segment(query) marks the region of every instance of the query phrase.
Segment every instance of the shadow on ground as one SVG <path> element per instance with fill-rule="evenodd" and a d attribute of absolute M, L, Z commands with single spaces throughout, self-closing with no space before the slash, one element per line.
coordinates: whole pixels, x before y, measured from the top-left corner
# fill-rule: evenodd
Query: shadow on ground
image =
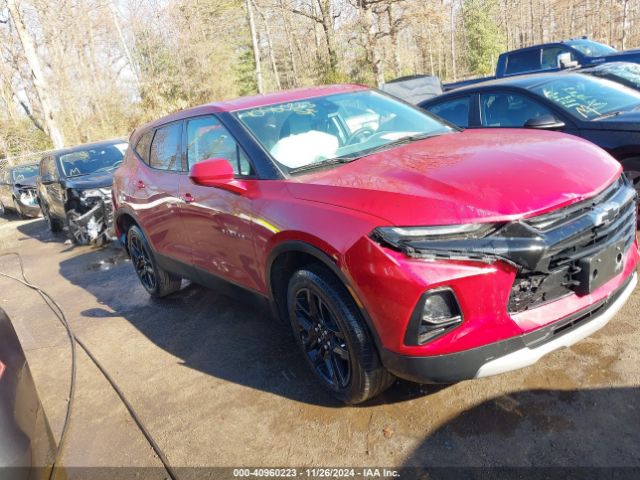
<path fill-rule="evenodd" d="M 218 289 L 208 289 L 195 284 L 183 284 L 182 290 L 161 300 L 151 299 L 142 288 L 124 251 L 113 244 L 102 249 L 90 250 L 60 263 L 60 273 L 72 283 L 85 289 L 95 296 L 100 306 L 84 310 L 81 315 L 91 318 L 123 317 L 157 345 L 183 361 L 185 365 L 221 379 L 311 404 L 335 407 L 342 406 L 319 387 L 304 362 L 288 326 L 271 317 L 267 302 L 261 297 L 221 281 Z M 382 396 L 371 401 L 368 405 L 404 401 L 439 389 L 438 387 L 422 386 L 400 381 Z"/>
<path fill-rule="evenodd" d="M 540 466 L 577 467 L 636 467 L 627 474 L 640 474 L 640 388 L 606 388 L 577 390 L 534 390 L 518 392 L 488 400 L 459 414 L 439 427 L 422 442 L 406 460 L 405 467 L 435 466 L 456 464 L 489 467 L 511 466 L 522 467 Z M 592 478 L 585 468 L 575 477 L 551 471 L 548 476 L 524 477 L 518 478 Z M 489 478 L 493 477 L 468 475 L 454 478 Z M 454 473 L 443 468 L 442 474 Z M 467 474 L 483 472 L 468 470 Z M 608 478 L 637 478 L 624 476 Z M 429 478 L 441 478 L 436 475 Z"/>
<path fill-rule="evenodd" d="M 43 218 L 37 218 L 17 226 L 17 230 L 25 236 L 17 240 L 22 241 L 27 240 L 26 236 L 32 238 L 44 243 L 58 243 L 63 244 L 68 238 L 66 232 L 59 232 L 55 233 L 51 232 L 45 219 Z"/>

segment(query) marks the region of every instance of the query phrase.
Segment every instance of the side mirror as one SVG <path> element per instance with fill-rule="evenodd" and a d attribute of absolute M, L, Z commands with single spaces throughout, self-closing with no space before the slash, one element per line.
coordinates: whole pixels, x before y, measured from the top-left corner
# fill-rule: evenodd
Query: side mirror
<path fill-rule="evenodd" d="M 53 176 L 49 174 L 45 175 L 44 174 L 41 178 L 41 182 L 43 185 L 47 185 L 51 184 L 55 182 L 55 180 Z"/>
<path fill-rule="evenodd" d="M 243 193 L 247 189 L 245 183 L 234 179 L 234 173 L 233 168 L 228 160 L 219 158 L 212 158 L 197 163 L 191 167 L 189 177 L 193 183 L 198 185 L 219 188 L 231 191 L 235 193 Z"/>
<path fill-rule="evenodd" d="M 565 127 L 565 123 L 551 115 L 547 114 L 532 118 L 526 121 L 524 125 L 525 128 L 540 129 L 553 130 L 560 129 Z"/>
<path fill-rule="evenodd" d="M 576 60 L 572 60 L 571 53 L 569 52 L 565 52 L 557 55 L 557 60 L 558 68 L 563 69 L 570 68 L 574 68 L 579 66 L 579 64 Z"/>

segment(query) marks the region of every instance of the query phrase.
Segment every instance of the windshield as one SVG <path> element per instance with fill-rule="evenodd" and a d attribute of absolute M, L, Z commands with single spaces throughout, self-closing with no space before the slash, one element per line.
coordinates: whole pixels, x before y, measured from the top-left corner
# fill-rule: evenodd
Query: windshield
<path fill-rule="evenodd" d="M 567 42 L 566 43 L 577 50 L 584 55 L 590 57 L 596 57 L 609 55 L 618 51 L 607 45 L 603 44 L 593 41 L 584 39 L 586 40 L 575 40 Z"/>
<path fill-rule="evenodd" d="M 369 90 L 340 94 L 254 108 L 236 113 L 240 121 L 246 126 L 280 166 L 287 172 L 338 158 L 352 160 L 406 137 L 433 135 L 455 131 L 428 114 L 379 93 Z"/>
<path fill-rule="evenodd" d="M 572 115 L 582 120 L 594 120 L 612 113 L 631 109 L 640 106 L 640 92 L 611 81 L 584 75 L 562 75 L 542 84 L 532 87 L 531 90 L 547 98 Z"/>
<path fill-rule="evenodd" d="M 123 157 L 127 147 L 127 143 L 113 143 L 115 144 L 101 146 L 83 150 L 79 150 L 59 156 L 59 160 L 65 177 L 72 177 L 86 175 L 99 172 L 105 172 L 113 170 L 122 163 Z"/>
<path fill-rule="evenodd" d="M 12 174 L 13 182 L 18 183 L 26 179 L 34 177 L 38 175 L 38 165 L 29 165 L 25 166 L 18 167 L 13 169 Z"/>
<path fill-rule="evenodd" d="M 606 64 L 601 68 L 596 69 L 591 72 L 594 75 L 605 78 L 608 78 L 633 88 L 640 89 L 640 65 L 631 63 L 624 63 L 618 64 L 612 63 L 614 64 Z"/>

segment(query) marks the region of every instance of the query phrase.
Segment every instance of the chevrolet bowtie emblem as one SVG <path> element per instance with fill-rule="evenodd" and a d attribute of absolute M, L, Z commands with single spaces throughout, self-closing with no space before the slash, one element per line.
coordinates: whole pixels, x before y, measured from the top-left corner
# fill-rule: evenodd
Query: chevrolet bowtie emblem
<path fill-rule="evenodd" d="M 620 205 L 616 202 L 608 202 L 598 205 L 596 205 L 590 215 L 593 220 L 596 227 L 606 224 L 612 221 L 616 216 L 620 209 Z"/>

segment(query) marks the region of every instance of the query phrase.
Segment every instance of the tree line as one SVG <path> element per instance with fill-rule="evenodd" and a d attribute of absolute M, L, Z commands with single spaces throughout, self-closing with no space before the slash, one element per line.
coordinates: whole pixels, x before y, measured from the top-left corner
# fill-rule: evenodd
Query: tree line
<path fill-rule="evenodd" d="M 640 46 L 640 2 L 631 0 L 113 0 L 0 0 L 0 158 L 129 134 L 138 124 L 185 107 L 246 94 L 334 82 L 357 82 L 376 86 L 395 77 L 417 73 L 435 75 L 447 82 L 492 73 L 498 54 L 508 49 L 584 35 L 622 49 Z"/>

